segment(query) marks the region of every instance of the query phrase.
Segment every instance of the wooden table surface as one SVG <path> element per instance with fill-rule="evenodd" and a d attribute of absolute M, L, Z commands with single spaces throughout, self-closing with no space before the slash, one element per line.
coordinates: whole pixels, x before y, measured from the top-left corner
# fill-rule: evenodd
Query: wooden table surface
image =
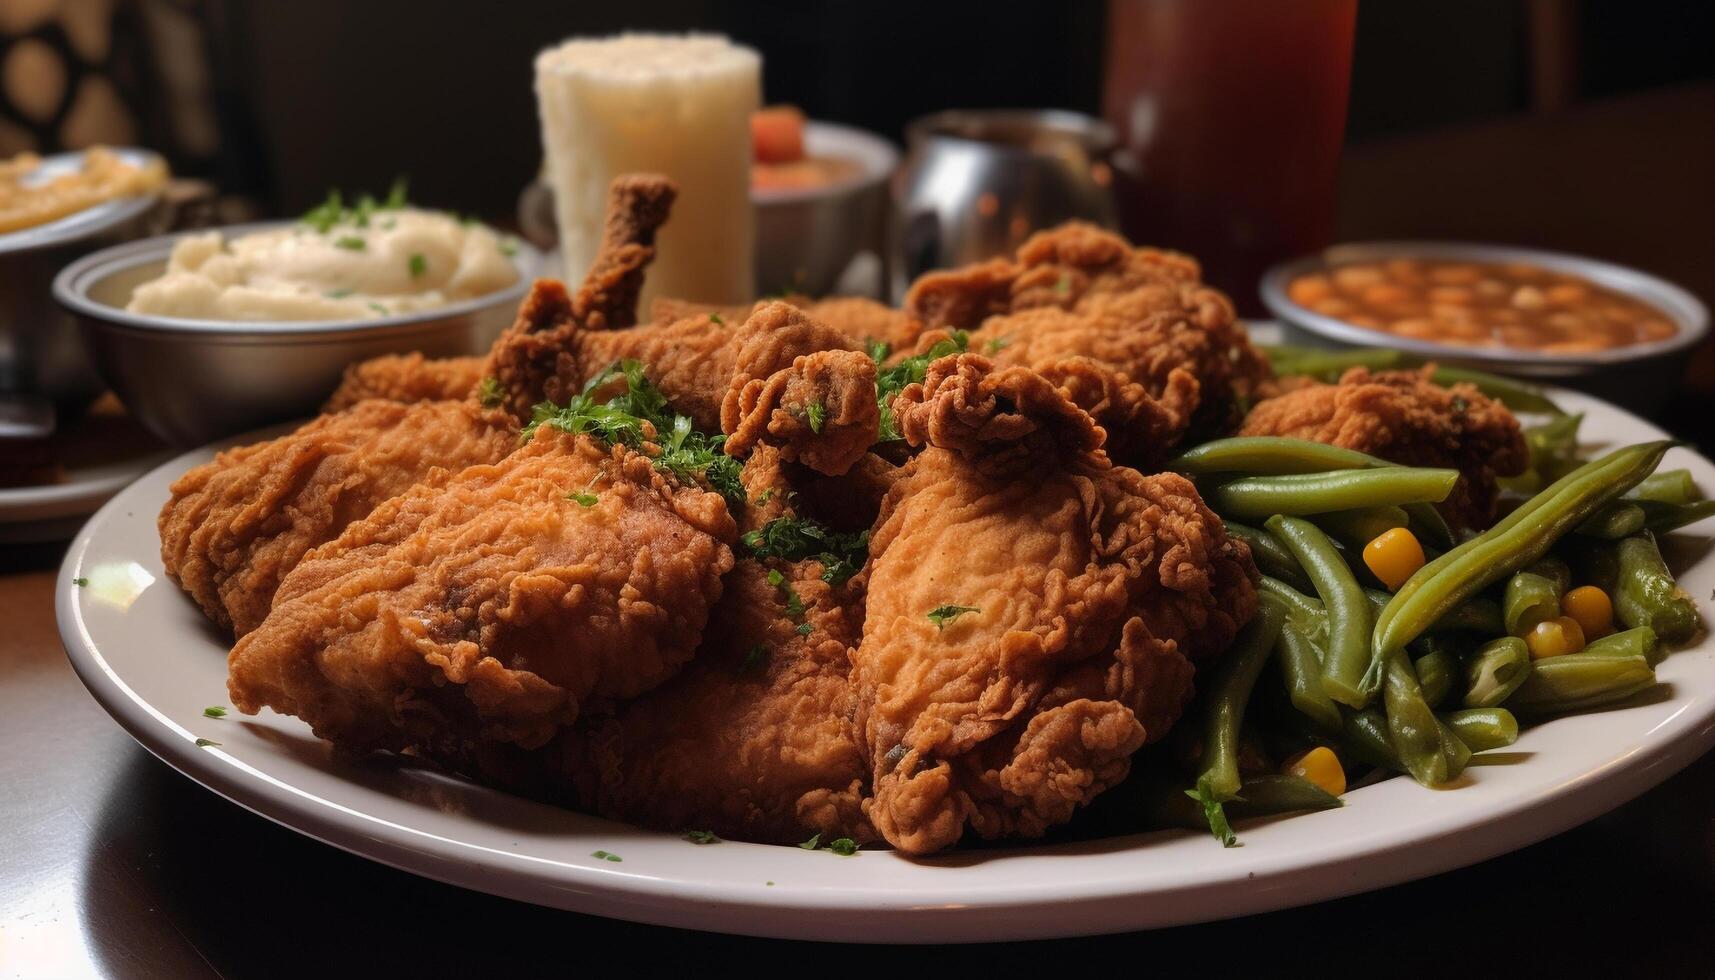
<path fill-rule="evenodd" d="M 1715 756 L 1707 757 L 1650 794 L 1590 824 L 1517 853 L 1427 880 L 1321 905 L 1214 924 L 1122 936 L 980 947 L 853 948 L 726 937 L 627 924 L 533 907 L 430 882 L 323 846 L 242 810 L 167 768 L 126 736 L 86 694 L 67 663 L 54 624 L 51 596 L 62 546 L 0 547 L 0 977 L 116 976 L 525 975 L 630 969 L 735 969 L 760 975 L 824 970 L 832 966 L 1011 976 L 1126 956 L 1140 973 L 1164 969 L 1202 975 L 1368 969 L 1397 974 L 1708 976 L 1715 945 L 1708 928 L 1715 910 Z M 1360 148 L 1349 159 L 1341 223 L 1348 237 L 1442 233 L 1572 247 L 1675 275 L 1708 298 L 1714 292 L 1715 86 L 1665 93 L 1547 120 L 1520 120 Z M 1708 412 L 1668 415 L 1667 426 L 1702 437 Z M 1469 202 L 1510 200 L 1504 180 L 1536 203 L 1505 208 Z M 1545 182 L 1520 154 L 1560 168 Z M 1695 377 L 1699 391 L 1715 390 L 1714 363 Z M 1402 197 L 1396 189 L 1406 179 L 1418 180 L 1419 194 Z"/>

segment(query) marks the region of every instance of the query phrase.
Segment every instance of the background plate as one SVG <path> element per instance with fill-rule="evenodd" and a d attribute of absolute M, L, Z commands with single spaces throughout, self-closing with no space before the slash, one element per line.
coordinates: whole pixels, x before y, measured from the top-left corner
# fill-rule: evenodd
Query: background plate
<path fill-rule="evenodd" d="M 918 862 L 881 850 L 844 858 L 825 852 L 724 842 L 705 846 L 524 800 L 401 760 L 341 762 L 296 719 L 280 716 L 204 718 L 203 707 L 226 704 L 224 641 L 162 572 L 154 520 L 173 478 L 214 453 L 211 447 L 166 463 L 119 494 L 89 522 L 67 553 L 56 603 L 60 629 L 73 665 L 98 701 L 146 748 L 194 780 L 253 811 L 320 840 L 396 867 L 469 888 L 566 909 L 651 923 L 784 938 L 854 941 L 984 941 L 1111 932 L 1238 916 L 1378 888 L 1483 860 L 1560 832 L 1630 799 L 1692 761 L 1715 742 L 1715 647 L 1705 638 L 1661 664 L 1662 689 L 1622 708 L 1560 719 L 1528 730 L 1509 751 L 1482 756 L 1453 789 L 1427 790 L 1401 778 L 1354 790 L 1341 810 L 1239 825 L 1244 847 L 1222 850 L 1206 834 L 1168 831 L 1073 844 L 957 852 Z M 1554 392 L 1564 408 L 1586 411 L 1585 435 L 1592 448 L 1661 437 L 1653 426 L 1585 395 Z M 1715 586 L 1705 524 L 1674 535 L 1668 555 L 1691 594 L 1702 600 Z M 1663 466 L 1690 467 L 1703 487 L 1715 489 L 1715 465 L 1677 448 Z M 594 858 L 596 849 L 620 855 L 620 864 Z M 221 744 L 199 749 L 198 736 Z"/>

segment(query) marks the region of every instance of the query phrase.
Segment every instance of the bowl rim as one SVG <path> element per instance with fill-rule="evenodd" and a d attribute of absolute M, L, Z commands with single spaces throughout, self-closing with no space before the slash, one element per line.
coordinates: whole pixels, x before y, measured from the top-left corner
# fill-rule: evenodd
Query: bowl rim
<path fill-rule="evenodd" d="M 41 224 L 0 234 L 0 255 L 39 250 L 79 241 L 98 235 L 141 215 L 156 205 L 162 196 L 156 191 L 109 199 Z M 138 166 L 165 161 L 161 155 L 150 150 L 136 147 L 115 146 L 107 148 L 123 161 Z M 75 150 L 41 157 L 40 170 L 46 172 L 70 168 L 84 158 L 88 150 Z"/>
<path fill-rule="evenodd" d="M 97 283 L 117 273 L 166 258 L 181 239 L 216 231 L 226 237 L 292 226 L 297 221 L 284 219 L 222 226 L 161 235 L 108 247 L 69 262 L 53 279 L 52 290 L 55 299 L 71 313 L 108 325 L 140 332 L 230 338 L 266 338 L 317 337 L 407 329 L 521 302 L 542 267 L 542 256 L 536 248 L 517 236 L 509 236 L 517 251 L 509 259 L 520 277 L 506 288 L 444 306 L 375 318 L 302 321 L 259 320 L 255 321 L 207 320 L 134 313 L 93 300 L 87 293 Z"/>
<path fill-rule="evenodd" d="M 1077 140 L 1092 157 L 1100 157 L 1115 150 L 1118 144 L 1117 129 L 1105 120 L 1069 109 L 1003 108 L 953 109 L 940 110 L 914 118 L 905 125 L 907 144 L 914 149 L 931 138 L 1009 155 L 1036 156 L 1038 151 L 1008 143 L 980 139 L 940 128 L 948 123 L 962 120 L 984 123 L 1027 123 L 1054 130 Z"/>
<path fill-rule="evenodd" d="M 1438 359 L 1538 367 L 1592 368 L 1654 359 L 1685 351 L 1700 343 L 1709 332 L 1709 310 L 1694 294 L 1672 282 L 1634 268 L 1573 253 L 1516 245 L 1428 239 L 1424 240 L 1384 240 L 1344 243 L 1269 268 L 1262 277 L 1260 291 L 1264 304 L 1274 316 L 1322 338 L 1356 346 L 1387 347 Z M 1674 336 L 1663 340 L 1580 354 L 1550 354 L 1505 348 L 1464 347 L 1396 335 L 1355 325 L 1301 306 L 1290 299 L 1285 288 L 1296 276 L 1341 262 L 1401 257 L 1502 262 L 1527 262 L 1559 272 L 1572 273 L 1656 308 L 1680 327 Z"/>
<path fill-rule="evenodd" d="M 897 168 L 900 158 L 899 150 L 888 140 L 878 134 L 861 128 L 823 121 L 806 120 L 804 134 L 807 153 L 811 144 L 835 142 L 843 143 L 855 150 L 855 155 L 843 156 L 863 166 L 858 174 L 823 185 L 808 187 L 750 188 L 750 198 L 754 208 L 841 196 L 884 184 Z"/>

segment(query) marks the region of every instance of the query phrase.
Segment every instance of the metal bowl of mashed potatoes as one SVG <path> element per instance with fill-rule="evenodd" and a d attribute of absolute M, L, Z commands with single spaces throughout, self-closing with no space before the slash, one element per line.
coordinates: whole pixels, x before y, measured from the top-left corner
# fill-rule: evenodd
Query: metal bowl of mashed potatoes
<path fill-rule="evenodd" d="M 93 253 L 65 267 L 53 282 L 54 297 L 75 316 L 100 374 L 145 427 L 176 446 L 195 446 L 257 427 L 313 414 L 339 381 L 347 364 L 383 354 L 419 351 L 432 358 L 481 353 L 510 322 L 542 260 L 537 250 L 508 238 L 498 240 L 513 275 L 506 285 L 439 304 L 366 293 L 354 286 L 313 290 L 300 281 L 292 284 L 299 295 L 249 296 L 211 296 L 208 283 L 188 283 L 138 310 L 126 309 L 166 274 L 176 247 L 189 240 L 207 241 L 208 232 L 150 238 Z M 252 235 L 277 235 L 305 227 L 303 222 L 272 222 L 215 229 L 227 247 Z M 393 256 L 405 278 L 435 276 L 436 254 Z M 198 256 L 218 281 L 220 255 Z"/>

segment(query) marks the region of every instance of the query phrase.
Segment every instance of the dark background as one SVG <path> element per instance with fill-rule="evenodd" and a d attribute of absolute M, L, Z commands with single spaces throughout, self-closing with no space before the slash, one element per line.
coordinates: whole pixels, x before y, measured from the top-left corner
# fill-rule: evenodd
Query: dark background
<path fill-rule="evenodd" d="M 764 53 L 766 100 L 799 104 L 810 116 L 867 127 L 898 141 L 907 119 L 949 107 L 1068 107 L 1099 115 L 1107 6 L 1099 0 L 1028 4 L 883 0 L 823 4 L 786 0 L 642 0 L 597 4 L 544 0 L 294 0 L 284 3 L 255 0 L 145 1 L 138 32 L 153 40 L 162 7 L 200 23 L 222 135 L 216 153 L 178 153 L 177 172 L 216 177 L 227 189 L 254 194 L 271 210 L 299 211 L 334 186 L 385 188 L 396 173 L 410 172 L 418 199 L 504 219 L 541 161 L 530 66 L 536 52 L 569 35 L 635 30 L 720 31 Z M 1363 0 L 1359 9 L 1348 132 L 1351 144 L 1517 114 L 1561 112 L 1592 101 L 1715 77 L 1715 5 L 1696 0 Z M 128 95 L 146 104 L 172 98 L 160 62 L 200 53 L 145 45 Z M 144 142 L 169 149 L 179 144 L 170 113 L 145 105 Z"/>

